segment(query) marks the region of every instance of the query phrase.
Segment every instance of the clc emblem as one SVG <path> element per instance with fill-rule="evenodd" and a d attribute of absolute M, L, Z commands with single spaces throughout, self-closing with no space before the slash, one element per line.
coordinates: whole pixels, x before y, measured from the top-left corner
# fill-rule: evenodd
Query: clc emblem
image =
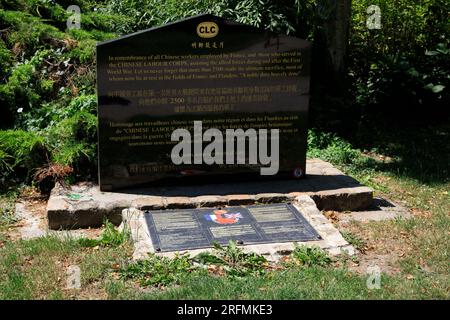
<path fill-rule="evenodd" d="M 215 37 L 218 33 L 219 32 L 219 28 L 217 24 L 213 22 L 201 22 L 197 27 L 197 33 L 200 37 L 205 38 L 211 38 Z"/>
<path fill-rule="evenodd" d="M 228 213 L 227 210 L 222 210 L 218 209 L 220 210 L 215 210 L 214 209 L 213 214 L 205 214 L 204 217 L 207 221 L 212 221 L 218 224 L 223 225 L 235 224 L 236 223 L 242 218 L 242 216 L 240 212 L 232 213 Z"/>

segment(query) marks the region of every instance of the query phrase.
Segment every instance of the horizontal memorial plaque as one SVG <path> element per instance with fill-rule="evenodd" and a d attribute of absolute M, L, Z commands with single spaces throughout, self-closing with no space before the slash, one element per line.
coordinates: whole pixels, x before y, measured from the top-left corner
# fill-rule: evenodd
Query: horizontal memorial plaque
<path fill-rule="evenodd" d="M 225 178 L 244 179 L 261 177 L 264 168 L 271 177 L 300 178 L 305 176 L 307 124 L 309 96 L 311 43 L 305 40 L 264 30 L 207 14 L 198 16 L 100 43 L 97 47 L 97 75 L 99 134 L 99 182 L 101 190 L 107 191 L 144 184 L 169 182 L 175 178 L 199 183 L 199 176 L 206 182 L 219 181 Z M 245 145 L 245 151 L 238 151 L 240 142 Z M 181 136 L 175 131 L 185 130 Z M 278 140 L 277 148 L 271 143 Z M 174 160 L 173 154 L 180 156 Z M 242 136 L 236 137 L 240 131 Z"/>
<path fill-rule="evenodd" d="M 242 245 L 269 243 L 303 241 L 312 241 L 321 239 L 318 234 L 295 207 L 289 204 L 272 204 L 268 205 L 262 205 L 201 209 L 189 209 L 154 211 L 146 211 L 145 217 L 154 248 L 159 252 L 176 251 L 212 247 L 215 242 L 226 245 L 230 240 Z"/>

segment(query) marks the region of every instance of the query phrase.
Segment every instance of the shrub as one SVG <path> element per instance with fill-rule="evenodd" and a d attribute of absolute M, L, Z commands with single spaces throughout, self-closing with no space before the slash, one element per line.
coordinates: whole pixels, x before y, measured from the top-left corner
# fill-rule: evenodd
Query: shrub
<path fill-rule="evenodd" d="M 202 13 L 209 13 L 277 32 L 313 39 L 313 31 L 319 29 L 327 15 L 328 0 L 203 0 L 195 2 L 188 0 L 170 0 L 162 2 L 155 0 L 117 0 L 107 1 L 73 0 L 44 1 L 40 0 L 0 0 L 0 30 L 4 30 L 0 38 L 0 129 L 15 129 L 32 132 L 43 138 L 47 149 L 51 152 L 50 163 L 44 163 L 43 171 L 53 165 L 68 166 L 74 169 L 72 179 L 89 179 L 95 176 L 95 153 L 96 147 L 95 130 L 95 42 L 110 39 L 120 34 L 141 30 Z M 323 126 L 329 131 L 360 137 L 354 130 L 373 127 L 373 123 L 383 123 L 392 118 L 398 125 L 405 122 L 407 117 L 423 120 L 425 116 L 445 120 L 448 112 L 450 77 L 449 23 L 447 1 L 441 0 L 421 1 L 412 5 L 410 0 L 353 0 L 352 5 L 352 23 L 349 55 L 350 79 L 352 83 L 344 96 L 333 97 L 323 94 L 313 97 L 313 102 L 324 107 L 311 109 L 312 126 Z M 322 141 L 323 147 L 310 149 L 309 156 L 319 156 L 335 163 L 354 163 L 362 160 L 345 141 L 329 136 Z M 66 31 L 67 7 L 74 4 L 80 6 L 82 14 L 82 29 Z M 382 30 L 369 30 L 366 25 L 367 7 L 374 4 L 382 9 Z M 14 155 L 0 149 L 0 168 L 4 172 L 17 172 L 12 166 Z M 310 145 L 320 138 L 309 135 Z M 398 122 L 397 114 L 403 121 Z"/>
<path fill-rule="evenodd" d="M 72 118 L 76 122 L 74 117 L 78 116 L 80 118 L 90 118 L 92 123 L 93 119 L 87 114 L 95 114 L 97 103 L 95 95 L 85 95 L 83 94 L 67 102 L 65 98 L 58 101 L 43 103 L 40 107 L 29 112 L 23 116 L 23 126 L 30 130 L 37 131 L 41 130 L 50 131 L 60 130 L 62 132 L 58 134 L 58 138 L 62 138 L 61 133 L 66 138 L 71 138 L 68 134 L 64 133 L 64 128 L 57 129 L 56 127 L 61 127 L 60 122 L 64 120 L 66 121 L 65 125 L 69 125 L 70 120 L 65 119 Z M 54 138 L 50 137 L 48 138 L 53 142 Z M 82 133 L 80 138 L 84 139 Z M 93 137 L 89 140 L 92 141 Z M 77 130 L 82 130 L 82 128 Z"/>
<path fill-rule="evenodd" d="M 45 157 L 47 153 L 43 138 L 33 133 L 19 130 L 9 130 L 5 131 L 0 131 L 0 145 L 3 152 L 12 156 L 15 160 L 10 164 L 13 168 L 21 166 L 30 170 L 38 167 L 38 166 L 46 161 Z"/>
<path fill-rule="evenodd" d="M 450 24 L 448 17 L 448 2 L 441 0 L 434 0 L 422 1 L 411 5 L 411 1 L 407 0 L 392 1 L 388 0 L 359 0 L 353 2 L 352 28 L 350 46 L 350 79 L 353 85 L 357 103 L 363 107 L 363 117 L 371 116 L 367 121 L 373 121 L 375 117 L 380 117 L 384 120 L 401 117 L 404 121 L 409 117 L 424 120 L 424 116 L 431 115 L 431 119 L 438 119 L 445 112 L 444 107 L 450 100 L 449 90 L 450 80 L 450 58 L 449 54 Z M 378 5 L 381 10 L 382 30 L 369 30 L 366 25 L 367 15 L 366 11 L 369 5 Z M 427 113 L 422 111 L 427 106 Z"/>
<path fill-rule="evenodd" d="M 341 165 L 346 164 L 352 164 L 362 160 L 361 157 L 360 152 L 356 149 L 348 142 L 331 133 L 326 133 L 315 130 L 310 130 L 308 133 L 308 149 L 307 154 L 309 158 L 320 158 L 324 160 L 333 162 L 333 163 Z"/>
<path fill-rule="evenodd" d="M 86 39 L 79 41 L 75 48 L 74 48 L 68 53 L 68 57 L 75 59 L 81 63 L 84 64 L 88 63 L 92 63 L 94 62 L 96 41 L 92 39 Z"/>
<path fill-rule="evenodd" d="M 47 23 L 44 23 L 41 18 L 35 17 L 25 12 L 13 11 L 6 11 L 0 10 L 0 26 L 8 28 L 8 44 L 14 47 L 16 54 L 27 58 L 34 54 L 37 50 L 48 49 L 61 43 L 60 40 L 64 39 L 64 33 L 57 28 Z"/>
<path fill-rule="evenodd" d="M 35 170 L 47 163 L 49 156 L 49 152 L 46 146 L 43 138 L 34 133 L 20 130 L 8 130 L 4 131 L 0 131 L 0 166 L 4 169 L 0 173 L 0 181 L 3 187 L 12 182 L 11 179 L 13 174 L 18 178 L 24 179 L 30 181 L 29 179 Z"/>
<path fill-rule="evenodd" d="M 77 111 L 74 115 L 62 120 L 46 130 L 45 135 L 48 144 L 54 152 L 52 152 L 52 161 L 57 164 L 71 166 L 74 170 L 73 180 L 93 178 L 96 173 L 95 164 L 97 119 L 95 115 L 85 111 Z"/>
<path fill-rule="evenodd" d="M 1 81 L 2 78 L 6 77 L 12 64 L 13 58 L 11 51 L 6 47 L 6 45 L 2 39 L 0 37 L 0 83 L 4 81 Z"/>
<path fill-rule="evenodd" d="M 47 50 L 42 50 L 35 53 L 30 59 L 18 64 L 12 69 L 11 74 L 5 84 L 0 84 L 0 99 L 8 109 L 1 110 L 5 115 L 5 119 L 12 119 L 15 114 L 15 126 L 20 126 L 24 120 L 25 114 L 34 109 L 40 107 L 43 101 L 49 100 L 53 97 L 54 87 L 54 81 L 47 76 L 45 70 L 39 70 L 44 61 L 51 56 L 51 51 Z M 3 126 L 12 125 L 4 120 Z"/>
<path fill-rule="evenodd" d="M 285 0 L 281 1 L 269 0 L 204 0 L 193 2 L 189 0 L 166 0 L 163 5 L 157 0 L 138 1 L 134 0 L 112 0 L 99 11 L 110 14 L 119 14 L 129 17 L 119 25 L 114 25 L 113 30 L 120 33 L 128 33 L 162 25 L 166 23 L 204 13 L 209 13 L 277 32 L 288 34 L 295 34 L 299 36 L 308 37 L 311 33 L 314 16 L 315 1 Z"/>

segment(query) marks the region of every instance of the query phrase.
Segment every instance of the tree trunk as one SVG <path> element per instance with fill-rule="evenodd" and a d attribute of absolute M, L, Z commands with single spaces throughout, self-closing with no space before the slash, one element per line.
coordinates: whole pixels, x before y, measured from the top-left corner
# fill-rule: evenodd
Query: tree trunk
<path fill-rule="evenodd" d="M 329 51 L 332 58 L 332 66 L 335 73 L 341 76 L 345 76 L 346 70 L 346 65 L 345 61 L 348 45 L 348 41 L 350 17 L 351 0 L 335 0 L 336 6 L 332 18 L 328 21 L 329 37 Z"/>
<path fill-rule="evenodd" d="M 326 89 L 328 93 L 339 93 L 345 84 L 346 68 L 346 57 L 348 45 L 348 41 L 350 17 L 351 0 L 323 0 L 318 2 L 318 24 L 315 31 L 315 55 L 314 53 L 315 60 L 313 63 L 315 70 L 314 89 L 319 90 Z"/>
<path fill-rule="evenodd" d="M 358 119 L 358 113 L 351 102 L 348 90 L 346 58 L 348 51 L 351 0 L 319 0 L 317 6 L 317 18 L 314 36 L 311 81 L 311 105 L 309 117 L 311 126 L 317 127 L 326 130 L 334 130 L 352 131 L 354 118 Z"/>

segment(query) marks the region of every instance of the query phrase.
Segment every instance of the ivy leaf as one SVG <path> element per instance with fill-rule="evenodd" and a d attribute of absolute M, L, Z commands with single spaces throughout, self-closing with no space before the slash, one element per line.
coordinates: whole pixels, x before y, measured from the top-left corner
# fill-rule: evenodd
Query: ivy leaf
<path fill-rule="evenodd" d="M 424 87 L 424 88 L 428 90 L 430 90 L 434 93 L 438 93 L 442 92 L 445 88 L 445 86 L 443 85 L 435 85 L 432 83 L 429 84 Z"/>
<path fill-rule="evenodd" d="M 434 86 L 433 86 L 431 90 L 432 90 L 433 93 L 439 93 L 443 91 L 445 87 L 444 85 L 436 85 Z"/>
<path fill-rule="evenodd" d="M 434 56 L 439 54 L 439 53 L 438 51 L 430 50 L 432 51 L 426 50 L 425 55 L 430 56 Z"/>

